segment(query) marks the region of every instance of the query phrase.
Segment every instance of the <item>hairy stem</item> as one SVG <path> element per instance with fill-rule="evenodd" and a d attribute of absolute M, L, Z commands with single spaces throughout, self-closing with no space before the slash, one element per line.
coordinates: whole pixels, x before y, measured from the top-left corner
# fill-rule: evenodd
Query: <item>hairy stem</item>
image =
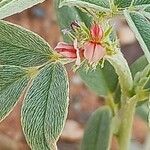
<path fill-rule="evenodd" d="M 115 55 L 111 56 L 107 56 L 106 58 L 112 65 L 116 71 L 116 74 L 117 72 L 119 78 L 119 82 L 121 87 L 122 94 L 126 97 L 128 97 L 129 96 L 130 98 L 130 92 L 133 87 L 133 81 L 130 69 L 126 60 L 121 52 L 121 51 L 118 50 L 118 51 Z"/>
<path fill-rule="evenodd" d="M 132 133 L 133 119 L 135 112 L 136 104 L 137 102 L 135 97 L 131 98 L 128 102 L 127 100 L 123 106 L 122 104 L 122 108 L 120 114 L 121 122 L 119 130 L 118 141 L 120 149 L 121 150 L 129 150 L 130 142 Z"/>

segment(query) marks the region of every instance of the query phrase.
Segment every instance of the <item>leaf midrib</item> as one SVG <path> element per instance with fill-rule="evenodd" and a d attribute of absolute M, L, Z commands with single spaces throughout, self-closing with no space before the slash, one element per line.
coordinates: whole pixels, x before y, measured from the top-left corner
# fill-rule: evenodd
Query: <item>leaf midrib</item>
<path fill-rule="evenodd" d="M 46 107 L 45 105 L 46 108 L 44 112 L 44 117 L 43 121 L 44 119 L 43 124 L 44 137 L 47 144 L 47 146 L 50 150 L 49 145 L 49 144 L 45 135 L 46 135 L 45 132 L 45 119 L 46 121 L 45 117 L 46 119 L 46 114 L 48 106 L 48 101 L 47 103 L 49 95 L 49 91 L 51 87 L 51 84 L 53 80 L 56 68 L 56 63 L 53 67 L 53 69 L 51 78 L 50 82 L 51 81 L 49 85 L 48 90 L 46 97 L 47 97 L 46 100 L 47 98 L 46 103 Z M 51 67 L 51 66 L 50 65 L 50 67 Z"/>

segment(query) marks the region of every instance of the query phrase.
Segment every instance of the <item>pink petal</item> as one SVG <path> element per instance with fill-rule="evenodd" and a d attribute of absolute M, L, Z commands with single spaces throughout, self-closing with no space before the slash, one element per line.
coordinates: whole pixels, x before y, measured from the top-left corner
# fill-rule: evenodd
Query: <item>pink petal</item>
<path fill-rule="evenodd" d="M 86 44 L 85 42 L 84 49 L 84 56 L 90 63 L 91 61 L 93 56 L 94 50 L 94 43 L 88 42 Z"/>
<path fill-rule="evenodd" d="M 103 58 L 105 54 L 105 49 L 99 44 L 97 44 L 90 42 L 86 43 L 85 42 L 84 49 L 84 56 L 89 62 L 90 63 L 96 63 L 101 59 Z"/>
<path fill-rule="evenodd" d="M 101 39 L 103 35 L 103 31 L 101 26 L 97 24 L 93 24 L 91 27 L 91 32 L 92 38 L 97 39 Z"/>
<path fill-rule="evenodd" d="M 97 63 L 99 60 L 103 58 L 105 54 L 105 49 L 99 44 L 97 44 L 96 43 L 94 52 L 91 62 L 93 62 Z"/>
<path fill-rule="evenodd" d="M 73 45 L 70 45 L 66 43 L 62 42 L 60 42 L 60 44 L 59 42 L 55 48 L 56 51 L 62 55 L 67 58 L 76 58 L 77 57 L 76 50 Z"/>
<path fill-rule="evenodd" d="M 55 48 L 55 50 L 64 49 L 65 49 L 69 50 L 74 49 L 74 46 L 64 42 L 59 42 Z"/>

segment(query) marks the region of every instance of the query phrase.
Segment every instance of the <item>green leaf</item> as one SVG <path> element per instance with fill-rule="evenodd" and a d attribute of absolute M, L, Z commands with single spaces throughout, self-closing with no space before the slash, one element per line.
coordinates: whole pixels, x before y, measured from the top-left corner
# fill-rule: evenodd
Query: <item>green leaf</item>
<path fill-rule="evenodd" d="M 134 78 L 134 92 L 138 98 L 138 106 L 142 104 L 143 104 L 143 102 L 147 101 L 148 93 L 148 88 L 150 91 L 150 83 L 149 85 L 150 79 L 150 65 L 145 57 L 146 56 L 143 56 L 138 59 L 130 66 L 133 78 Z"/>
<path fill-rule="evenodd" d="M 135 89 L 136 90 L 137 88 L 137 93 L 140 94 L 141 89 L 149 90 L 148 89 L 150 90 L 150 64 L 149 64 L 147 65 L 146 65 L 144 69 L 136 74 L 134 79 Z"/>
<path fill-rule="evenodd" d="M 114 0 L 114 5 L 118 7 L 119 8 L 125 8 L 130 6 L 132 1 L 133 0 Z"/>
<path fill-rule="evenodd" d="M 79 9 L 75 7 L 71 7 L 71 8 L 67 6 L 64 6 L 60 8 L 59 7 L 61 0 L 55 0 L 54 3 L 55 3 L 55 7 L 57 15 L 57 17 L 59 21 L 59 23 L 61 30 L 65 30 L 68 29 L 66 30 L 70 29 L 70 26 L 73 21 L 77 20 L 83 22 L 88 26 L 90 24 L 90 20 L 89 16 L 88 16 L 84 13 L 79 10 Z M 68 36 L 69 35 L 65 34 L 67 35 L 63 34 L 64 41 L 68 42 L 72 42 Z"/>
<path fill-rule="evenodd" d="M 81 10 L 77 7 L 75 7 L 77 12 L 78 12 L 79 17 L 80 15 L 81 22 L 84 22 L 87 27 L 90 28 L 92 21 L 92 16 L 90 16 L 82 10 Z"/>
<path fill-rule="evenodd" d="M 149 94 L 150 92 L 150 72 L 149 75 L 147 78 L 146 82 L 144 86 L 144 90 L 145 89 L 149 90 Z"/>
<path fill-rule="evenodd" d="M 142 48 L 149 63 L 150 63 L 150 23 L 144 16 L 139 13 L 135 12 L 132 12 L 124 11 L 124 14 L 127 21 L 130 27 L 134 33 Z"/>
<path fill-rule="evenodd" d="M 150 111 L 148 107 L 148 102 L 147 102 L 142 105 L 136 108 L 136 115 L 138 115 L 142 120 L 143 118 L 143 122 L 144 120 L 147 124 L 148 123 L 148 119 L 149 111 Z"/>
<path fill-rule="evenodd" d="M 130 66 L 133 77 L 134 77 L 136 73 L 141 71 L 146 67 L 144 66 L 148 65 L 148 62 L 145 56 L 142 56 L 139 58 Z"/>
<path fill-rule="evenodd" d="M 145 16 L 150 19 L 150 6 L 148 7 L 146 7 L 141 13 Z"/>
<path fill-rule="evenodd" d="M 5 66 L 0 65 L 0 120 L 4 119 L 13 108 L 17 102 L 23 90 L 24 90 L 28 83 L 30 78 L 29 77 L 27 71 L 27 70 L 20 67 L 11 66 L 3 65 Z"/>
<path fill-rule="evenodd" d="M 9 23 L 4 21 L 0 21 L 0 64 L 3 65 L 13 65 L 18 66 L 29 67 L 41 65 L 46 62 L 49 61 L 52 55 L 52 51 L 51 48 L 42 38 L 35 34 L 23 28 Z"/>
<path fill-rule="evenodd" d="M 87 2 L 87 5 L 89 2 L 89 5 L 92 4 L 105 8 L 109 8 L 108 9 L 110 8 L 109 1 L 110 0 L 78 0 L 76 1 Z M 72 0 L 67 0 L 70 1 L 74 1 Z"/>
<path fill-rule="evenodd" d="M 110 65 L 110 63 L 106 61 L 104 67 L 105 68 L 101 68 L 101 65 L 97 66 L 96 70 L 89 69 L 87 72 L 86 69 L 84 65 L 79 68 L 78 71 L 79 74 L 82 79 L 88 87 L 92 90 L 96 92 L 96 94 L 106 96 L 110 93 L 113 93 L 115 90 L 117 86 L 118 81 L 118 77 L 115 72 L 114 68 Z"/>
<path fill-rule="evenodd" d="M 110 143 L 111 132 L 111 128 L 112 114 L 110 108 L 107 106 L 103 106 L 95 111 L 90 118 L 87 124 L 87 127 L 86 127 L 82 143 L 81 150 L 105 150 L 109 149 Z"/>
<path fill-rule="evenodd" d="M 111 10 L 109 8 L 109 1 L 107 0 L 100 0 L 102 1 L 97 0 L 93 1 L 94 0 L 64 0 L 60 3 L 60 7 L 65 6 L 76 6 L 80 8 L 93 9 L 97 11 L 103 11 L 103 12 Z"/>
<path fill-rule="evenodd" d="M 134 7 L 140 7 L 144 6 L 142 7 L 149 6 L 150 5 L 150 1 L 148 0 L 114 0 L 115 7 L 116 5 L 118 8 L 122 8 L 131 7 L 129 6 Z"/>
<path fill-rule="evenodd" d="M 20 12 L 35 5 L 44 1 L 45 0 L 1 0 L 0 3 L 0 19 L 2 19 L 9 16 Z"/>
<path fill-rule="evenodd" d="M 144 9 L 144 10 L 149 13 L 150 13 L 150 6 L 149 6 Z"/>
<path fill-rule="evenodd" d="M 32 85 L 29 90 L 25 99 L 22 110 L 22 124 L 27 141 L 31 147 L 32 150 L 50 150 L 48 149 L 55 150 L 56 148 L 56 143 L 64 126 L 65 119 L 66 119 L 68 104 L 68 81 L 66 77 L 66 72 L 63 67 L 60 63 L 56 64 L 49 64 L 43 68 L 34 80 Z"/>
<path fill-rule="evenodd" d="M 134 0 L 133 5 L 136 6 L 141 5 L 145 6 L 150 5 L 150 1 L 148 0 Z"/>

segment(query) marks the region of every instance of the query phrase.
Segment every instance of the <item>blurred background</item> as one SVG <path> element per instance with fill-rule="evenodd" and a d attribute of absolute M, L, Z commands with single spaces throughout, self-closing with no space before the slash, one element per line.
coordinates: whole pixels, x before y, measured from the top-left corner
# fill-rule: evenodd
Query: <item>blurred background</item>
<path fill-rule="evenodd" d="M 71 65 L 66 66 L 68 71 L 69 79 L 70 77 L 70 102 L 68 118 L 63 132 L 61 137 L 58 143 L 58 150 L 79 150 L 80 144 L 83 134 L 86 122 L 93 111 L 101 105 L 105 105 L 104 104 L 103 98 L 97 96 L 85 86 L 78 75 L 73 73 Z M 62 41 L 62 38 L 59 29 L 55 11 L 53 5 L 53 0 L 46 0 L 45 2 L 32 8 L 25 11 L 19 14 L 17 14 L 5 19 L 6 20 L 11 22 L 22 26 L 38 34 L 44 38 L 53 48 L 56 46 L 57 42 Z M 19 102 L 13 111 L 0 125 L 0 150 L 31 150 L 26 143 L 21 127 L 20 122 L 20 110 L 22 103 L 23 95 Z M 136 58 L 142 55 L 142 52 L 133 34 L 129 28 L 124 20 L 116 20 L 115 27 L 117 30 L 123 52 L 129 64 L 130 64 L 136 60 Z M 149 143 L 150 139 L 148 126 L 137 114 L 134 119 L 133 132 L 131 143 L 131 150 L 150 150 Z M 112 150 L 119 150 L 116 141 L 114 137 L 112 144 Z"/>

